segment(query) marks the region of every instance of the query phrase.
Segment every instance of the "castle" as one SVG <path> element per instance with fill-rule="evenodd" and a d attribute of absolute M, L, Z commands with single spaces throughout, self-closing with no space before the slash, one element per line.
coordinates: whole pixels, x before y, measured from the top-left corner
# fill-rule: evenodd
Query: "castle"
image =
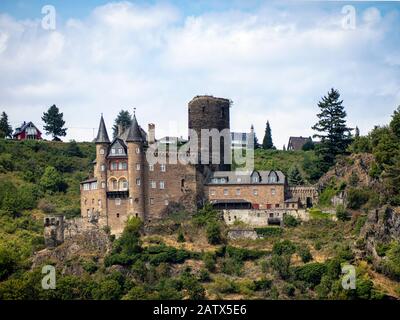
<path fill-rule="evenodd" d="M 210 202 L 215 208 L 225 210 L 248 210 L 260 212 L 273 219 L 278 211 L 279 216 L 304 206 L 309 206 L 318 198 L 314 188 L 306 187 L 289 187 L 283 173 L 279 171 L 252 171 L 237 173 L 231 170 L 230 100 L 211 96 L 196 96 L 188 103 L 188 118 L 189 140 L 178 148 L 169 144 L 168 148 L 155 138 L 155 124 L 149 124 L 147 133 L 139 124 L 135 113 L 130 127 L 125 130 L 119 125 L 117 137 L 110 141 L 102 115 L 97 136 L 95 140 L 96 152 L 93 177 L 81 182 L 81 216 L 89 222 L 110 227 L 111 232 L 118 235 L 122 232 L 126 221 L 129 217 L 139 217 L 146 223 L 161 219 L 175 210 L 184 210 L 193 212 L 206 202 Z M 210 134 L 214 130 L 225 133 L 213 141 Z M 149 161 L 153 158 L 163 158 L 163 161 Z M 176 161 L 182 158 L 191 161 Z M 226 219 L 231 220 L 229 214 Z"/>

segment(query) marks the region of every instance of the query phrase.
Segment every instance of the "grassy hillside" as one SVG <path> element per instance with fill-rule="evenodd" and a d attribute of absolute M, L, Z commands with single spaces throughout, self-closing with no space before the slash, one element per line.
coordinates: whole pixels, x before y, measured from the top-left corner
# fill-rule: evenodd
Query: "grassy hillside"
<path fill-rule="evenodd" d="M 316 169 L 315 163 L 317 159 L 314 151 L 290 151 L 257 149 L 255 152 L 255 169 L 260 170 L 280 170 L 287 176 L 291 168 L 297 167 L 301 173 L 304 180 L 308 183 L 314 183 L 320 177 L 321 173 Z"/>
<path fill-rule="evenodd" d="M 58 212 L 70 217 L 79 215 L 79 182 L 90 174 L 95 153 L 94 145 L 87 143 L 69 143 L 0 141 L 0 299 L 197 299 L 201 298 L 246 299 L 379 299 L 388 294 L 398 298 L 400 294 L 399 283 L 377 273 L 372 267 L 368 258 L 359 255 L 360 231 L 366 220 L 364 215 L 354 215 L 351 220 L 333 221 L 325 214 L 317 210 L 312 214 L 310 222 L 287 221 L 288 227 L 278 232 L 276 228 L 265 228 L 258 230 L 266 238 L 255 240 L 227 240 L 227 227 L 216 212 L 207 207 L 192 217 L 184 212 L 175 213 L 158 225 L 151 226 L 152 234 L 142 235 L 139 221 L 131 220 L 122 237 L 117 240 L 110 236 L 112 250 L 106 254 L 101 250 L 82 255 L 82 250 L 70 251 L 69 244 L 76 249 L 90 244 L 93 236 L 81 243 L 79 239 L 70 244 L 66 242 L 56 250 L 41 251 L 45 258 L 36 263 L 31 271 L 33 252 L 44 249 L 42 219 L 45 212 Z M 256 150 L 255 169 L 264 170 L 276 169 L 287 173 L 292 166 L 296 165 L 306 180 L 313 181 L 313 163 L 315 156 L 313 151 L 287 152 Z M 45 291 L 40 288 L 41 273 L 40 262 L 65 267 L 58 271 L 56 290 Z M 350 263 L 357 268 L 357 290 L 344 291 L 340 285 L 340 267 L 341 263 Z M 395 256 L 398 249 L 394 243 L 388 250 Z"/>

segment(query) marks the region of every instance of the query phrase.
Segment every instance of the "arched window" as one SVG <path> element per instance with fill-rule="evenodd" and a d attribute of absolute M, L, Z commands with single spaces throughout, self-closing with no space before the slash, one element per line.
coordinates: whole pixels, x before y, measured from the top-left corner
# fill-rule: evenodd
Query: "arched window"
<path fill-rule="evenodd" d="M 117 179 L 113 178 L 112 177 L 109 181 L 109 188 L 112 190 L 118 190 L 118 183 Z"/>
<path fill-rule="evenodd" d="M 119 190 L 122 191 L 127 190 L 128 188 L 128 183 L 126 179 L 124 178 L 120 178 L 119 183 Z"/>

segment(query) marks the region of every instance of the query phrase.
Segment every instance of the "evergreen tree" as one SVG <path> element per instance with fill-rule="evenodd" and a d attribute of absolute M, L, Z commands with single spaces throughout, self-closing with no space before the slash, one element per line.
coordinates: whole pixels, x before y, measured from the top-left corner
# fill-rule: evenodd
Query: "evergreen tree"
<path fill-rule="evenodd" d="M 267 121 L 266 126 L 265 135 L 263 140 L 263 144 L 262 145 L 263 149 L 267 150 L 268 149 L 274 149 L 273 143 L 272 140 L 271 128 L 270 127 L 269 121 Z"/>
<path fill-rule="evenodd" d="M 300 172 L 297 166 L 293 166 L 289 169 L 288 176 L 288 181 L 290 185 L 300 185 L 304 184 L 304 181 Z"/>
<path fill-rule="evenodd" d="M 130 127 L 130 126 L 132 122 L 132 118 L 129 112 L 125 110 L 121 110 L 117 116 L 117 117 L 114 122 L 113 131 L 113 136 L 114 138 L 121 133 L 118 132 L 118 126 L 121 125 L 123 129 L 124 130 L 125 130 Z"/>
<path fill-rule="evenodd" d="M 43 120 L 45 124 L 44 129 L 46 132 L 46 134 L 51 134 L 53 137 L 53 141 L 60 141 L 59 137 L 66 136 L 66 133 L 67 129 L 62 127 L 65 125 L 65 121 L 63 119 L 63 113 L 60 113 L 58 108 L 57 108 L 55 104 L 48 109 L 48 111 L 43 114 L 42 119 Z"/>
<path fill-rule="evenodd" d="M 2 112 L 0 120 L 0 138 L 11 138 L 12 136 L 12 128 L 9 124 L 8 119 L 8 115 L 4 112 Z"/>
<path fill-rule="evenodd" d="M 321 143 L 318 145 L 317 152 L 321 160 L 320 164 L 323 171 L 326 171 L 335 161 L 335 157 L 340 154 L 344 154 L 348 145 L 351 141 L 351 137 L 350 133 L 352 129 L 346 126 L 346 117 L 347 115 L 342 104 L 344 100 L 339 100 L 340 96 L 339 92 L 332 88 L 328 93 L 328 95 L 323 97 L 322 100 L 317 104 L 321 112 L 317 116 L 320 120 L 311 128 L 321 133 L 313 135 L 321 139 Z"/>
<path fill-rule="evenodd" d="M 359 138 L 360 136 L 360 132 L 358 126 L 356 126 L 355 131 L 355 138 Z"/>

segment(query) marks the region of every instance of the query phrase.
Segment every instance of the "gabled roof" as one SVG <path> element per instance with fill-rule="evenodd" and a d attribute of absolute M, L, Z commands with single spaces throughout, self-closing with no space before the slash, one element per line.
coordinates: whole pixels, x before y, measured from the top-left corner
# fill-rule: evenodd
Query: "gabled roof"
<path fill-rule="evenodd" d="M 262 184 L 260 185 L 267 184 L 285 184 L 285 175 L 280 171 L 276 171 L 270 170 L 272 171 L 249 171 L 245 172 L 231 171 L 216 171 L 211 173 L 207 180 L 206 184 L 219 184 L 217 185 L 226 184 L 235 184 L 233 185 L 242 184 L 249 184 L 253 185 Z M 276 173 L 277 178 L 277 182 L 270 182 L 269 178 L 272 173 Z M 219 182 L 216 183 L 212 181 L 216 178 L 225 178 L 225 183 Z M 252 178 L 256 173 L 260 177 L 259 182 L 253 182 Z"/>
<path fill-rule="evenodd" d="M 135 113 L 133 116 L 132 123 L 129 129 L 128 128 L 128 133 L 126 138 L 126 142 L 145 142 L 145 137 L 144 139 L 142 131 L 138 124 Z"/>
<path fill-rule="evenodd" d="M 25 131 L 27 127 L 33 127 L 31 126 L 35 127 L 39 134 L 41 134 L 41 131 L 33 124 L 34 123 L 30 121 L 28 122 L 24 122 L 18 129 L 17 127 L 13 135 L 14 136 L 20 134 L 20 133 Z"/>
<path fill-rule="evenodd" d="M 99 128 L 97 136 L 95 140 L 95 143 L 110 143 L 110 141 L 108 135 L 103 117 L 104 116 L 101 116 Z"/>
<path fill-rule="evenodd" d="M 301 137 L 295 137 L 291 136 L 289 139 L 288 146 L 288 148 L 292 148 L 294 150 L 301 150 L 304 145 L 305 144 L 309 141 L 311 141 L 313 140 L 309 137 L 305 137 L 299 136 Z"/>

